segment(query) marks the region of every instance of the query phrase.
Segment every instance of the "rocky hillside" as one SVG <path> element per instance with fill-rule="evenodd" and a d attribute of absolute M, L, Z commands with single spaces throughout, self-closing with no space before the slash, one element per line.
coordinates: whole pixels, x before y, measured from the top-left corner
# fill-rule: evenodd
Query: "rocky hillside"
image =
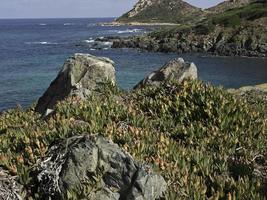
<path fill-rule="evenodd" d="M 216 55 L 231 56 L 242 56 L 267 57 L 267 3 L 257 3 L 252 3 L 242 7 L 228 10 L 209 17 L 193 25 L 186 25 L 169 28 L 160 29 L 146 35 L 132 38 L 114 41 L 113 47 L 117 48 L 122 47 L 138 48 L 145 49 L 150 51 L 171 52 L 185 53 L 190 52 L 190 53 L 194 52 L 211 53 Z"/>
<path fill-rule="evenodd" d="M 257 1 L 255 0 L 229 0 L 222 2 L 217 5 L 210 8 L 206 9 L 206 11 L 214 13 L 221 13 L 226 11 L 227 10 L 239 7 L 245 6 L 251 3 Z"/>
<path fill-rule="evenodd" d="M 130 23 L 128 24 L 135 23 L 166 23 L 189 24 L 193 24 L 200 21 L 204 18 L 216 15 L 216 14 L 225 12 L 227 10 L 240 7 L 245 6 L 253 2 L 264 2 L 264 0 L 227 0 L 217 5 L 207 9 L 201 9 L 191 5 L 188 3 L 181 0 L 139 0 L 136 4 L 133 9 L 123 15 L 116 20 L 117 23 Z"/>
<path fill-rule="evenodd" d="M 196 199 L 265 199 L 267 184 L 267 142 L 266 138 L 267 124 L 267 95 L 261 88 L 229 92 L 224 89 L 205 84 L 197 79 L 197 69 L 195 65 L 180 58 L 168 62 L 160 69 L 150 74 L 130 92 L 121 91 L 115 84 L 113 62 L 108 59 L 100 58 L 86 54 L 77 54 L 66 61 L 61 71 L 36 106 L 23 110 L 19 108 L 3 112 L 0 117 L 0 200 L 41 200 L 45 199 L 68 200 L 84 199 L 93 200 L 145 200 L 166 199 L 170 200 L 181 199 L 187 200 Z M 66 84 L 70 78 L 72 84 Z M 49 114 L 44 109 L 50 109 Z"/>
<path fill-rule="evenodd" d="M 199 16 L 203 13 L 200 9 L 193 6 L 181 0 L 139 0 L 132 10 L 122 16 L 115 21 L 124 23 L 133 22 L 147 22 L 145 23 L 161 22 L 182 23 L 190 21 L 194 18 L 197 19 L 193 16 Z"/>

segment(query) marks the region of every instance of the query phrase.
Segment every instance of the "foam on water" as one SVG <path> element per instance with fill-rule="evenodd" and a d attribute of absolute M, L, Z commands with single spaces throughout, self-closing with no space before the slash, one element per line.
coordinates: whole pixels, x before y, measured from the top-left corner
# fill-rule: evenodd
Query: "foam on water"
<path fill-rule="evenodd" d="M 136 33 L 139 33 L 145 31 L 142 29 L 127 29 L 125 30 L 110 30 L 107 32 L 119 34 Z"/>
<path fill-rule="evenodd" d="M 85 43 L 94 43 L 96 41 L 92 39 L 88 39 L 90 40 L 84 40 Z"/>
<path fill-rule="evenodd" d="M 73 26 L 77 24 L 73 23 L 65 23 L 62 25 L 67 26 Z"/>
<path fill-rule="evenodd" d="M 126 30 L 116 32 L 119 34 L 130 33 L 136 33 L 144 31 L 141 29 L 128 29 Z"/>
<path fill-rule="evenodd" d="M 42 41 L 40 42 L 25 42 L 25 44 L 32 45 L 39 45 L 37 44 L 46 45 L 55 45 L 59 44 L 55 42 L 50 42 Z"/>

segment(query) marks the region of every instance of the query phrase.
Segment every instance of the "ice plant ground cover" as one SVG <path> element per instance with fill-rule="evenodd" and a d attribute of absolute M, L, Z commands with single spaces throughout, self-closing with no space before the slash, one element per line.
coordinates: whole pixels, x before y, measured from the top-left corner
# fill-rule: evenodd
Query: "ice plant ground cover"
<path fill-rule="evenodd" d="M 37 162 L 45 156 L 50 145 L 57 140 L 80 134 L 100 134 L 111 139 L 131 154 L 137 160 L 151 164 L 156 171 L 163 175 L 168 184 L 168 191 L 165 195 L 165 199 L 251 199 L 264 199 L 267 191 L 267 179 L 266 175 L 267 167 L 267 105 L 266 94 L 258 92 L 247 92 L 242 95 L 230 93 L 224 89 L 205 84 L 200 81 L 185 81 L 181 83 L 172 81 L 161 84 L 159 87 L 149 86 L 129 92 L 124 92 L 113 86 L 105 86 L 100 94 L 92 95 L 86 102 L 76 98 L 70 98 L 59 103 L 55 110 L 55 114 L 45 119 L 35 113 L 33 107 L 25 110 L 18 108 L 3 112 L 0 116 L 0 166 L 7 170 L 13 175 L 17 175 L 24 188 L 24 196 L 29 199 L 38 199 L 34 179 L 30 172 Z M 70 198 L 76 194 L 70 194 Z"/>

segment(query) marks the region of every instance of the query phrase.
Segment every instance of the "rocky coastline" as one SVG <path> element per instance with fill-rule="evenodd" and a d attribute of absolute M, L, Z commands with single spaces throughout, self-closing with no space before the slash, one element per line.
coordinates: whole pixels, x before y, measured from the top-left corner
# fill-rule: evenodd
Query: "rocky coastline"
<path fill-rule="evenodd" d="M 166 200 L 181 199 L 185 200 L 200 199 L 267 199 L 267 85 L 248 86 L 238 89 L 226 89 L 207 84 L 198 79 L 198 70 L 195 64 L 180 58 L 173 59 L 149 74 L 130 91 L 124 91 L 119 88 L 116 81 L 116 63 L 108 58 L 94 56 L 90 54 L 77 53 L 66 60 L 58 74 L 36 104 L 27 109 L 17 108 L 0 112 L 0 200 Z M 200 24 L 181 26 L 155 31 L 145 35 L 126 38 L 115 37 L 99 38 L 94 41 L 106 43 L 114 48 L 136 48 L 156 52 L 197 53 L 206 53 L 223 56 L 267 57 L 267 36 L 266 17 L 256 15 L 256 19 L 241 22 L 239 18 L 232 24 L 232 16 L 228 16 L 214 25 L 207 20 Z M 190 11 L 197 15 L 203 11 L 182 1 L 140 0 L 133 10 L 122 17 L 122 21 L 131 17 L 136 18 L 164 3 L 164 11 L 180 12 L 176 17 L 187 15 L 185 21 L 192 17 Z M 231 0 L 230 4 L 222 4 L 213 10 L 220 12 L 236 2 Z M 250 0 L 240 0 L 239 3 L 247 5 Z M 167 16 L 161 13 L 162 21 Z"/>
<path fill-rule="evenodd" d="M 0 140 L 3 144 L 0 148 L 0 200 L 47 200 L 51 199 L 60 200 L 84 199 L 93 200 L 149 200 L 178 198 L 191 199 L 221 196 L 229 198 L 229 192 L 224 193 L 229 179 L 234 186 L 231 190 L 231 194 L 238 194 L 240 198 L 244 197 L 265 196 L 267 176 L 265 133 L 266 128 L 266 85 L 244 88 L 240 90 L 228 91 L 205 84 L 198 80 L 197 66 L 180 58 L 171 60 L 158 70 L 154 71 L 145 78 L 128 94 L 117 89 L 114 62 L 107 58 L 97 57 L 87 54 L 76 54 L 66 60 L 58 75 L 38 102 L 36 106 L 25 111 L 18 109 L 3 112 L 0 116 Z M 217 175 L 219 157 L 225 172 Z M 244 183 L 234 177 L 251 177 Z M 248 187 L 252 190 L 249 194 L 238 193 Z M 200 184 L 188 185 L 189 177 Z M 256 189 L 249 186 L 257 180 L 258 185 Z M 212 147 L 210 143 L 218 146 L 219 150 Z M 192 197 L 184 194 L 195 193 Z M 230 134 L 238 134 L 238 139 Z M 253 134 L 258 133 L 256 140 Z M 258 146 L 260 140 L 262 146 Z M 214 183 L 210 182 L 212 177 Z"/>
<path fill-rule="evenodd" d="M 265 1 L 242 0 L 236 1 L 227 1 L 209 9 L 204 10 L 196 16 L 192 14 L 189 21 L 174 25 L 162 27 L 147 34 L 140 36 L 125 38 L 109 38 L 113 43 L 112 48 L 137 48 L 149 51 L 159 52 L 194 53 L 206 53 L 221 56 L 233 56 L 256 57 L 267 57 L 267 10 L 267 5 Z M 147 10 L 154 8 L 153 6 L 158 5 L 159 9 L 171 9 L 164 2 L 158 1 L 152 1 L 140 0 L 133 9 L 114 22 L 114 24 L 131 24 L 134 18 L 140 15 Z M 197 10 L 184 2 L 179 0 L 175 8 L 178 9 L 180 14 L 190 7 L 190 9 Z M 166 22 L 173 23 L 170 18 L 164 18 Z M 158 17 L 158 21 L 153 21 L 150 23 L 161 23 Z M 143 23 L 142 19 L 137 18 L 139 23 Z M 151 16 L 156 13 L 151 13 Z M 187 16 L 184 13 L 183 17 Z"/>
<path fill-rule="evenodd" d="M 267 57 L 267 37 L 265 33 L 267 32 L 266 27 L 248 26 L 244 26 L 237 29 L 233 29 L 227 30 L 223 28 L 217 28 L 213 32 L 205 34 L 196 33 L 196 30 L 188 31 L 183 31 L 172 33 L 158 33 L 164 35 L 157 35 L 157 32 L 151 33 L 146 35 L 126 38 L 106 38 L 106 40 L 113 41 L 112 48 L 136 48 L 149 51 L 156 52 L 162 52 L 166 53 L 175 52 L 180 54 L 183 53 L 207 53 L 212 55 L 223 56 L 233 56 L 256 57 Z"/>

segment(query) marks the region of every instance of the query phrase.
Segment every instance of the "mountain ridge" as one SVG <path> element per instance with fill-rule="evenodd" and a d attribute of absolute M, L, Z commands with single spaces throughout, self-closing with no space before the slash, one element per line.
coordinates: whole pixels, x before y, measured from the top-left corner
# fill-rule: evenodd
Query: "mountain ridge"
<path fill-rule="evenodd" d="M 113 48 L 120 48 L 124 47 L 131 48 L 137 48 L 144 49 L 149 51 L 164 52 L 191 53 L 209 53 L 222 56 L 237 56 L 260 57 L 266 57 L 267 55 L 267 7 L 267 3 L 254 2 L 247 5 L 227 10 L 223 12 L 215 14 L 209 14 L 202 20 L 197 21 L 196 23 L 179 25 L 168 27 L 164 27 L 147 34 L 127 39 L 124 38 L 113 42 Z"/>
<path fill-rule="evenodd" d="M 162 22 L 181 23 L 186 22 L 190 20 L 191 16 L 195 16 L 193 15 L 199 16 L 203 14 L 202 8 L 198 8 L 188 3 L 181 0 L 139 0 L 135 5 L 132 10 L 131 10 L 120 17 L 115 21 L 118 22 L 122 22 L 120 23 L 129 22 Z"/>
<path fill-rule="evenodd" d="M 224 1 L 216 5 L 206 9 L 206 11 L 212 12 L 215 13 L 220 13 L 226 11 L 226 10 L 235 8 L 245 6 L 251 3 L 256 2 L 255 0 L 226 0 L 228 1 Z"/>
<path fill-rule="evenodd" d="M 120 17 L 115 20 L 115 23 L 130 23 L 128 24 L 135 23 L 133 24 L 140 23 L 177 23 L 175 24 L 184 23 L 189 23 L 187 24 L 198 22 L 205 18 L 215 14 L 221 13 L 227 10 L 244 6 L 256 1 L 259 2 L 259 0 L 227 0 L 220 3 L 216 5 L 206 9 L 202 9 L 192 5 L 182 0 L 139 0 L 130 11 L 127 12 Z"/>

